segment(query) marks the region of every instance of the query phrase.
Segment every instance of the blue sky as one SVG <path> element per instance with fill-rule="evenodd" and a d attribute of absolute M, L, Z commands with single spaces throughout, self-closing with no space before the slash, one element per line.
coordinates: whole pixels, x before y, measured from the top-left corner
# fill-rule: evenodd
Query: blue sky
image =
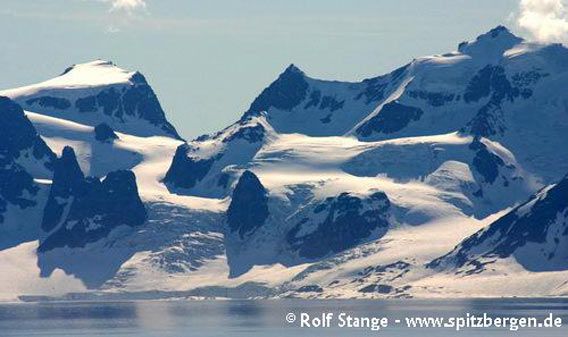
<path fill-rule="evenodd" d="M 224 127 L 238 118 L 258 94 L 290 63 L 296 64 L 310 76 L 331 79 L 355 81 L 387 72 L 417 57 L 455 50 L 459 42 L 472 39 L 499 24 L 505 24 L 516 30 L 513 16 L 519 5 L 519 0 L 388 0 L 285 0 L 200 0 L 3 0 L 0 12 L 0 29 L 4 34 L 3 50 L 0 54 L 1 72 L 0 89 L 29 84 L 55 76 L 72 64 L 99 58 L 111 60 L 122 67 L 143 72 L 156 92 L 168 116 L 183 136 L 189 138 Z"/>

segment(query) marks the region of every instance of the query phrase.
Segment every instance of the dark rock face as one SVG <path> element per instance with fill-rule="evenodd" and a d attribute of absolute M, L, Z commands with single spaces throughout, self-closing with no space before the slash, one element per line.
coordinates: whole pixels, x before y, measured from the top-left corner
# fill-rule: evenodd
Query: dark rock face
<path fill-rule="evenodd" d="M 389 285 L 380 284 L 374 285 L 376 284 L 372 284 L 359 289 L 359 292 L 364 293 L 371 293 L 388 294 L 392 292 L 393 292 L 394 288 L 393 287 Z"/>
<path fill-rule="evenodd" d="M 206 176 L 215 161 L 215 157 L 207 159 L 194 159 L 189 155 L 190 149 L 189 144 L 182 144 L 177 149 L 169 169 L 168 170 L 164 179 L 164 183 L 173 185 L 175 187 L 188 189 L 193 187 Z"/>
<path fill-rule="evenodd" d="M 413 98 L 418 99 L 424 100 L 430 105 L 434 107 L 439 107 L 443 106 L 448 103 L 454 101 L 456 95 L 451 93 L 439 92 L 430 92 L 422 90 L 415 90 L 413 91 L 408 91 L 408 95 Z"/>
<path fill-rule="evenodd" d="M 250 116 L 240 120 L 230 127 L 222 131 L 212 135 L 206 135 L 198 137 L 195 141 L 189 144 L 182 144 L 177 149 L 169 169 L 163 181 L 172 191 L 177 192 L 184 193 L 184 191 L 175 191 L 176 188 L 183 189 L 190 189 L 196 186 L 200 182 L 211 177 L 217 180 L 216 185 L 225 189 L 229 184 L 230 176 L 223 172 L 223 168 L 231 165 L 242 164 L 250 160 L 262 145 L 267 136 L 267 130 L 263 124 L 255 121 L 255 117 Z M 199 158 L 193 153 L 198 151 L 200 142 L 213 139 L 219 145 L 217 151 L 204 158 Z M 231 156 L 235 152 L 240 151 L 244 153 L 242 145 L 247 145 L 249 144 L 254 145 L 249 148 L 255 148 L 254 152 L 249 152 L 246 157 Z M 226 154 L 234 159 L 222 164 L 214 165 L 224 159 Z"/>
<path fill-rule="evenodd" d="M 495 69 L 493 66 L 489 65 L 482 69 L 473 77 L 468 85 L 464 94 L 464 102 L 469 103 L 479 101 L 481 98 L 489 96 L 491 90 L 492 76 Z"/>
<path fill-rule="evenodd" d="M 498 134 L 503 134 L 506 129 L 503 120 L 502 104 L 506 101 L 512 102 L 518 98 L 529 99 L 532 95 L 532 91 L 529 87 L 537 82 L 544 75 L 537 72 L 515 74 L 512 82 L 507 78 L 504 67 L 489 65 L 479 71 L 477 75 L 473 77 L 467 87 L 463 96 L 466 103 L 472 103 L 488 97 L 487 103 L 482 106 L 474 117 L 468 124 L 465 129 L 474 135 L 478 136 L 487 137 Z"/>
<path fill-rule="evenodd" d="M 532 97 L 533 93 L 532 87 L 536 84 L 542 79 L 546 77 L 550 76 L 550 74 L 544 72 L 540 72 L 535 70 L 531 70 L 529 71 L 521 72 L 514 74 L 511 78 L 513 86 L 519 88 L 521 97 L 525 99 Z"/>
<path fill-rule="evenodd" d="M 45 167 L 51 170 L 55 157 L 53 153 L 37 133 L 32 124 L 25 115 L 22 108 L 17 104 L 8 98 L 4 97 L 0 97 L 0 162 L 7 163 L 20 158 L 22 150 L 31 150 L 32 154 L 35 159 L 45 159 Z"/>
<path fill-rule="evenodd" d="M 5 214 L 8 209 L 8 205 L 15 205 L 21 209 L 25 209 L 36 205 L 35 197 L 39 189 L 29 172 L 16 162 L 24 155 L 22 151 L 30 151 L 32 156 L 38 160 L 44 160 L 44 164 L 47 169 L 52 169 L 53 161 L 55 160 L 55 156 L 39 136 L 31 123 L 25 115 L 21 107 L 6 97 L 0 97 L 0 224 L 4 223 L 5 219 Z"/>
<path fill-rule="evenodd" d="M 322 287 L 318 285 L 307 285 L 299 288 L 296 291 L 300 293 L 323 293 L 324 291 Z"/>
<path fill-rule="evenodd" d="M 371 104 L 371 103 L 383 100 L 385 97 L 385 91 L 389 84 L 387 80 L 383 78 L 373 78 L 375 79 L 370 79 L 363 81 L 366 85 L 366 89 L 360 94 L 355 98 L 360 99 L 364 96 L 366 104 Z"/>
<path fill-rule="evenodd" d="M 559 183 L 548 190 L 535 195 L 527 202 L 517 207 L 488 227 L 469 237 L 448 254 L 431 262 L 428 266 L 434 268 L 444 264 L 450 264 L 456 267 L 461 267 L 467 264 L 474 266 L 478 270 L 484 267 L 477 259 L 482 257 L 495 258 L 505 258 L 514 254 L 518 248 L 522 247 L 529 243 L 546 243 L 550 236 L 553 236 L 552 241 L 554 245 L 562 247 L 562 242 L 568 241 L 568 224 L 564 221 L 562 229 L 556 228 L 553 233 L 551 226 L 557 222 L 559 215 L 568 215 L 568 175 Z M 549 260 L 554 257 L 554 252 L 547 256 Z M 535 250 L 535 254 L 540 253 Z"/>
<path fill-rule="evenodd" d="M 503 112 L 500 105 L 491 103 L 483 106 L 466 126 L 465 130 L 471 134 L 476 135 L 474 136 L 488 137 L 496 135 L 504 135 L 506 128 L 503 118 Z"/>
<path fill-rule="evenodd" d="M 384 105 L 380 112 L 358 128 L 356 132 L 364 137 L 368 137 L 373 133 L 383 133 L 387 134 L 396 132 L 401 130 L 410 124 L 411 122 L 419 120 L 423 113 L 421 109 L 404 105 L 396 101 L 394 101 Z"/>
<path fill-rule="evenodd" d="M 68 99 L 55 97 L 45 96 L 41 96 L 43 97 L 38 97 L 27 100 L 26 103 L 28 105 L 38 105 L 45 108 L 52 108 L 60 110 L 65 110 L 71 107 L 71 104 Z"/>
<path fill-rule="evenodd" d="M 470 144 L 469 148 L 477 152 L 473 160 L 472 164 L 476 171 L 480 173 L 483 177 L 486 183 L 493 184 L 497 178 L 499 174 L 499 169 L 505 165 L 504 161 L 498 156 L 488 150 L 486 145 L 481 142 L 478 138 L 475 138 L 473 142 Z"/>
<path fill-rule="evenodd" d="M 489 34 L 492 38 L 496 38 L 501 34 L 510 34 L 510 31 L 504 26 L 500 25 L 490 30 L 487 34 Z"/>
<path fill-rule="evenodd" d="M 343 108 L 345 100 L 338 101 L 335 97 L 326 95 L 322 97 L 321 91 L 315 90 L 311 92 L 309 100 L 304 106 L 304 109 L 309 109 L 307 108 L 315 107 L 319 109 L 319 110 L 323 110 L 327 109 L 332 112 Z"/>
<path fill-rule="evenodd" d="M 79 167 L 74 152 L 71 147 L 66 147 L 63 151 L 62 157 L 57 161 L 51 191 L 44 212 L 42 224 L 42 229 L 47 235 L 40 245 L 38 251 L 43 252 L 62 247 L 77 248 L 104 238 L 114 229 L 123 225 L 133 227 L 143 224 L 146 218 L 146 210 L 138 194 L 135 177 L 131 171 L 117 171 L 109 173 L 105 179 L 101 181 L 97 178 L 89 177 L 85 178 Z"/>
<path fill-rule="evenodd" d="M 362 82 L 365 84 L 365 90 L 355 97 L 356 99 L 360 99 L 364 97 L 366 104 L 369 104 L 380 101 L 384 99 L 386 90 L 391 82 L 395 83 L 400 80 L 402 76 L 406 71 L 410 65 L 405 65 L 405 66 L 398 68 L 388 75 L 367 79 Z"/>
<path fill-rule="evenodd" d="M 241 176 L 234 190 L 231 203 L 227 212 L 227 219 L 230 231 L 238 233 L 241 238 L 253 232 L 264 224 L 269 215 L 268 204 L 268 193 L 260 181 L 255 174 L 247 170 Z"/>
<path fill-rule="evenodd" d="M 101 123 L 94 128 L 95 135 L 95 139 L 101 142 L 111 142 L 119 138 L 118 136 L 109 125 L 105 123 Z"/>
<path fill-rule="evenodd" d="M 125 87 L 111 87 L 101 91 L 96 95 L 79 98 L 75 103 L 75 107 L 82 113 L 92 113 L 101 110 L 106 115 L 111 116 L 123 121 L 126 116 L 136 117 L 147 121 L 153 125 L 158 126 L 168 134 L 181 139 L 174 127 L 166 120 L 165 114 L 155 94 L 146 81 L 143 75 L 137 72 L 131 78 L 133 85 Z"/>
<path fill-rule="evenodd" d="M 245 117 L 259 113 L 263 111 L 267 111 L 272 107 L 282 110 L 289 111 L 298 105 L 306 98 L 308 87 L 308 83 L 306 82 L 304 73 L 293 65 L 290 65 L 279 77 L 254 100 L 249 109 L 245 114 Z"/>
<path fill-rule="evenodd" d="M 95 112 L 97 109 L 97 96 L 89 96 L 87 97 L 79 98 L 75 103 L 76 108 L 81 112 Z"/>
<path fill-rule="evenodd" d="M 474 76 L 468 85 L 464 94 L 464 99 L 466 103 L 477 102 L 482 98 L 487 97 L 491 94 L 491 102 L 498 104 L 506 99 L 511 101 L 518 97 L 520 93 L 519 88 L 513 86 L 506 76 L 504 67 L 489 65 L 480 70 L 478 74 Z"/>
<path fill-rule="evenodd" d="M 33 177 L 20 166 L 14 163 L 10 164 L 5 164 L 0 156 L 0 226 L 5 220 L 4 214 L 7 210 L 8 204 L 17 205 L 21 210 L 36 205 L 36 201 L 32 198 L 36 195 L 39 189 L 34 182 Z"/>
<path fill-rule="evenodd" d="M 371 236 L 374 231 L 380 228 L 384 233 L 389 225 L 386 214 L 390 207 L 390 202 L 386 194 L 377 191 L 367 199 L 363 199 L 348 193 L 343 193 L 336 197 L 330 197 L 315 206 L 311 214 L 305 215 L 312 218 L 317 218 L 319 213 L 326 212 L 323 222 L 315 224 L 316 228 L 308 234 L 302 234 L 300 230 L 311 220 L 305 217 L 287 234 L 287 241 L 302 258 L 313 259 L 320 258 L 332 253 L 337 253 L 356 246 Z"/>
<path fill-rule="evenodd" d="M 75 190 L 79 190 L 82 186 L 85 178 L 77 162 L 73 149 L 69 147 L 65 147 L 60 158 L 55 162 L 55 168 L 51 190 L 45 209 L 41 227 L 44 232 L 51 232 L 58 224 L 63 214 L 66 203 L 61 203 L 57 201 L 57 197 L 67 199 L 71 197 L 76 193 Z"/>
<path fill-rule="evenodd" d="M 236 132 L 227 137 L 222 140 L 225 144 L 233 141 L 237 139 L 241 139 L 245 140 L 250 143 L 256 143 L 265 140 L 266 130 L 261 124 L 257 124 L 253 126 L 242 127 Z"/>

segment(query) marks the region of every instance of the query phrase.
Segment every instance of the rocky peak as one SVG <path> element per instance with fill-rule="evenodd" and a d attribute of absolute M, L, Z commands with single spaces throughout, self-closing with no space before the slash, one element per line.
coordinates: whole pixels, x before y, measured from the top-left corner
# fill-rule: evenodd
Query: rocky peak
<path fill-rule="evenodd" d="M 246 170 L 241 176 L 234 190 L 231 203 L 227 212 L 228 225 L 231 232 L 238 232 L 241 238 L 257 229 L 264 224 L 269 214 L 268 207 L 268 193 L 256 175 L 250 171 Z"/>
<path fill-rule="evenodd" d="M 111 62 L 102 60 L 97 60 L 89 62 L 76 64 L 66 69 L 61 75 L 43 82 L 22 87 L 3 91 L 1 93 L 13 99 L 30 111 L 75 121 L 83 124 L 95 126 L 100 123 L 105 122 L 118 131 L 140 136 L 165 135 L 181 139 L 174 127 L 168 121 L 155 93 L 142 74 L 137 71 L 131 71 L 120 68 Z"/>
<path fill-rule="evenodd" d="M 16 103 L 9 98 L 0 96 L 0 155 L 4 158 L 1 160 L 14 160 L 20 158 L 23 151 L 29 151 L 35 159 L 44 160 L 44 164 L 47 169 L 51 169 L 55 156 L 49 148 L 37 133 L 34 127 L 24 113 L 23 109 Z"/>
<path fill-rule="evenodd" d="M 524 41 L 523 39 L 513 34 L 505 26 L 499 26 L 490 30 L 490 31 L 479 36 L 473 41 L 461 43 L 458 48 L 459 52 L 473 56 L 493 56 L 495 55 L 500 56 L 507 50 Z"/>
<path fill-rule="evenodd" d="M 292 64 L 267 88 L 259 95 L 251 105 L 249 109 L 245 114 L 245 117 L 252 114 L 257 114 L 264 111 L 268 111 L 272 107 L 277 109 L 289 111 L 305 99 L 309 85 L 306 80 L 305 75 L 299 68 Z"/>
<path fill-rule="evenodd" d="M 101 142 L 112 142 L 117 139 L 119 139 L 118 135 L 117 135 L 109 125 L 105 123 L 102 123 L 97 125 L 94 129 L 95 135 L 95 139 Z"/>
<path fill-rule="evenodd" d="M 79 166 L 74 152 L 71 147 L 65 147 L 61 157 L 56 161 L 54 176 L 49 198 L 44 210 L 42 229 L 46 235 L 41 243 L 39 251 L 46 251 L 60 247 L 83 247 L 88 243 L 97 241 L 105 237 L 114 229 L 123 225 L 133 227 L 142 224 L 146 218 L 146 210 L 139 196 L 134 174 L 130 171 L 115 171 L 108 174 L 106 178 L 102 180 L 92 177 L 85 178 Z"/>

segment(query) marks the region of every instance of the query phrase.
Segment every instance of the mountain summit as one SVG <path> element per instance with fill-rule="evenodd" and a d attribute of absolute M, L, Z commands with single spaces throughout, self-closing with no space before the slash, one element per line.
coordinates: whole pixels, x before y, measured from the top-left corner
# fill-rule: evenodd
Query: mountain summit
<path fill-rule="evenodd" d="M 468 42 L 464 42 L 459 45 L 458 50 L 461 53 L 474 56 L 489 57 L 497 57 L 501 55 L 506 51 L 524 41 L 523 39 L 511 33 L 509 29 L 504 26 L 499 26 L 477 37 L 476 40 Z"/>
<path fill-rule="evenodd" d="M 74 65 L 68 68 L 59 76 L 43 82 L 19 88 L 2 91 L 0 95 L 8 96 L 19 103 L 27 110 L 44 114 L 55 117 L 59 117 L 94 126 L 104 122 L 118 131 L 144 136 L 162 135 L 181 139 L 175 128 L 168 121 L 154 92 L 141 73 L 128 71 L 120 68 L 108 61 L 97 60 L 90 62 Z"/>

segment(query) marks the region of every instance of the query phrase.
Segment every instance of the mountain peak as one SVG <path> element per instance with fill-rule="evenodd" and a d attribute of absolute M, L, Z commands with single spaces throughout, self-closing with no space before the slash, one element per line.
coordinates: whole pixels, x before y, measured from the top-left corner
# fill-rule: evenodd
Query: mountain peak
<path fill-rule="evenodd" d="M 138 71 L 130 71 L 119 67 L 111 61 L 96 59 L 97 60 L 73 65 L 65 70 L 61 76 L 65 75 L 72 72 L 75 72 L 82 76 L 87 75 L 92 75 L 99 73 L 101 77 L 104 76 L 114 80 L 112 83 L 130 82 L 134 84 L 148 84 L 143 74 Z"/>
<path fill-rule="evenodd" d="M 10 99 L 6 97 L 0 96 L 0 167 L 4 165 L 11 160 L 16 160 L 20 158 L 22 151 L 31 150 L 35 159 L 39 161 L 44 161 L 44 167 L 51 172 L 53 161 L 55 160 L 55 156 L 51 150 L 40 137 L 33 125 L 26 116 L 21 106 Z"/>
<path fill-rule="evenodd" d="M 303 71 L 294 64 L 292 63 L 285 69 L 284 74 L 286 73 L 290 73 L 297 74 L 305 75 Z"/>
<path fill-rule="evenodd" d="M 111 61 L 104 60 L 100 59 L 98 59 L 91 61 L 82 63 L 74 64 L 65 69 L 65 71 L 60 75 L 64 75 L 75 69 L 83 67 L 112 67 L 116 67 L 116 65 Z"/>
<path fill-rule="evenodd" d="M 515 35 L 505 26 L 500 25 L 477 37 L 474 41 L 467 42 L 463 42 L 458 46 L 458 51 L 464 54 L 472 55 L 481 54 L 492 54 L 492 52 L 502 55 L 502 53 L 523 41 L 523 39 Z"/>
<path fill-rule="evenodd" d="M 59 180 L 67 182 L 73 182 L 76 180 L 82 180 L 84 176 L 79 166 L 75 152 L 73 148 L 69 146 L 65 146 L 59 159 L 56 165 L 56 169 L 53 177 L 54 182 Z"/>
<path fill-rule="evenodd" d="M 474 268 L 476 272 L 484 270 L 486 264 L 478 262 L 488 257 L 506 258 L 515 255 L 515 260 L 529 271 L 549 271 L 566 269 L 566 252 L 558 247 L 566 247 L 568 229 L 565 217 L 568 207 L 568 181 L 567 176 L 558 183 L 547 187 L 531 197 L 528 201 L 518 206 L 485 228 L 466 239 L 451 252 L 431 262 L 428 266 L 435 268 L 439 266 L 452 267 L 465 267 Z M 532 245 L 531 249 L 527 249 L 528 244 Z"/>
<path fill-rule="evenodd" d="M 230 230 L 233 232 L 238 232 L 242 239 L 247 234 L 252 232 L 264 224 L 269 215 L 267 191 L 255 174 L 246 169 L 242 174 L 233 192 L 231 203 L 227 211 L 227 218 Z"/>
<path fill-rule="evenodd" d="M 306 81 L 305 74 L 293 64 L 291 64 L 286 69 L 278 78 L 257 97 L 243 117 L 245 118 L 252 114 L 257 114 L 263 111 L 267 111 L 272 107 L 283 110 L 290 110 L 305 98 L 307 94 L 308 84 Z"/>
<path fill-rule="evenodd" d="M 125 83 L 129 82 L 136 73 L 121 68 L 115 65 L 113 62 L 99 59 L 92 61 L 83 63 L 75 64 L 69 67 L 59 76 L 53 79 L 44 82 L 44 84 L 75 86 L 92 86 Z"/>
<path fill-rule="evenodd" d="M 155 93 L 143 75 L 137 71 L 131 71 L 120 68 L 110 61 L 97 59 L 89 62 L 77 64 L 67 68 L 61 75 L 43 82 L 17 88 L 1 91 L 0 96 L 8 96 L 27 110 L 59 118 L 63 117 L 87 125 L 95 126 L 103 122 L 107 123 L 114 130 L 139 136 L 169 136 L 181 139 L 174 127 L 168 121 Z M 142 120 L 146 123 L 137 123 Z"/>
<path fill-rule="evenodd" d="M 502 25 L 498 25 L 498 26 L 490 30 L 487 34 L 491 35 L 494 38 L 498 36 L 500 34 L 508 34 L 513 35 L 508 28 Z"/>

